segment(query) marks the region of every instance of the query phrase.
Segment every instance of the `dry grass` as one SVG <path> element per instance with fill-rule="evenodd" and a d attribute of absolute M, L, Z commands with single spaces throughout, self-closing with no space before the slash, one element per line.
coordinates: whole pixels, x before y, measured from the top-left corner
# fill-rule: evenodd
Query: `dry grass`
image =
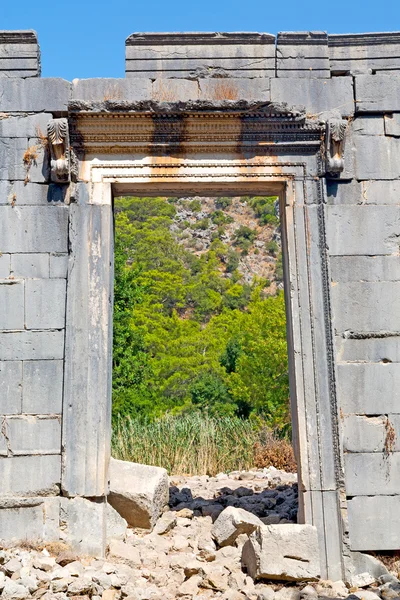
<path fill-rule="evenodd" d="M 29 177 L 31 166 L 37 164 L 38 154 L 38 145 L 33 145 L 28 147 L 23 156 L 23 163 L 26 171 L 26 175 L 24 181 L 25 186 L 29 181 L 30 177 Z"/>
<path fill-rule="evenodd" d="M 272 432 L 254 425 L 250 422 L 234 417 L 223 416 L 214 418 L 198 413 L 180 416 L 168 416 L 152 422 L 125 417 L 118 420 L 114 427 L 112 443 L 113 456 L 118 459 L 165 467 L 170 474 L 179 475 L 214 475 L 220 472 L 227 472 L 235 470 L 248 470 L 255 466 L 260 467 L 274 467 L 296 470 L 292 447 L 288 441 L 276 439 Z"/>

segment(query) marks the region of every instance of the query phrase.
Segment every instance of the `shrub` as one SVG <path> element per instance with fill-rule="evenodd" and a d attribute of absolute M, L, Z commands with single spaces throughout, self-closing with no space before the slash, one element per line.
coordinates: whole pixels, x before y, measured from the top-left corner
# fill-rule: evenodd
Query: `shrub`
<path fill-rule="evenodd" d="M 220 197 L 216 199 L 215 203 L 218 209 L 225 209 L 232 205 L 232 197 Z"/>

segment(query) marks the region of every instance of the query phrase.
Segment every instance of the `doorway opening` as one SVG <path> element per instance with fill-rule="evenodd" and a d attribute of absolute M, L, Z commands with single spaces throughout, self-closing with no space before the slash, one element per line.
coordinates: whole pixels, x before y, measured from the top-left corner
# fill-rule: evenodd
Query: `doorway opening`
<path fill-rule="evenodd" d="M 183 195 L 120 196 L 114 198 L 115 234 L 114 332 L 113 367 L 113 453 L 117 458 L 166 467 L 171 474 L 214 475 L 220 472 L 269 467 L 294 471 L 296 466 L 291 444 L 289 377 L 284 290 L 284 264 L 280 216 L 282 212 L 279 195 Z"/>

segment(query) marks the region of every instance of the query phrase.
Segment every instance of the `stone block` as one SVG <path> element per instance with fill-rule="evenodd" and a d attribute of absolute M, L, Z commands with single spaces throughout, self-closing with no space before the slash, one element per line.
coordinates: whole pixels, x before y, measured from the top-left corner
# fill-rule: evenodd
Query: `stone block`
<path fill-rule="evenodd" d="M 105 499 L 101 498 L 97 500 L 89 500 L 81 497 L 71 498 L 62 497 L 60 500 L 60 522 L 63 540 L 73 551 L 95 557 L 103 557 L 106 545 L 106 504 Z"/>
<path fill-rule="evenodd" d="M 368 453 L 384 451 L 387 430 L 386 429 L 387 419 L 384 415 L 373 417 L 369 417 L 362 415 L 344 415 L 342 422 L 342 430 L 343 448 L 345 452 L 364 452 Z"/>
<path fill-rule="evenodd" d="M 0 305 L 2 309 L 0 312 L 0 330 L 9 330 L 24 329 L 24 282 L 16 280 L 6 279 L 0 281 Z"/>
<path fill-rule="evenodd" d="M 13 456 L 28 455 L 38 455 L 61 454 L 61 425 L 60 418 L 40 418 L 29 415 L 14 417 L 10 417 L 6 419 L 6 428 L 9 445 Z"/>
<path fill-rule="evenodd" d="M 341 282 L 362 281 L 366 282 L 373 281 L 400 281 L 400 263 L 397 256 L 378 256 L 334 256 L 330 258 L 331 272 L 331 278 L 333 282 Z"/>
<path fill-rule="evenodd" d="M 18 332 L 0 332 L 0 360 L 10 361 L 15 360 L 63 359 L 64 355 L 64 331 L 22 331 Z"/>
<path fill-rule="evenodd" d="M 374 337 L 368 335 L 363 339 L 356 339 L 350 338 L 346 333 L 341 336 L 335 336 L 335 343 L 337 354 L 337 360 L 344 362 L 389 362 L 400 362 L 400 335 L 380 335 L 379 333 Z"/>
<path fill-rule="evenodd" d="M 330 78 L 330 68 L 328 50 L 328 37 L 326 32 L 310 31 L 312 32 L 282 32 L 278 33 L 276 50 L 277 64 L 277 77 L 287 77 L 291 75 L 295 77 Z"/>
<path fill-rule="evenodd" d="M 389 33 L 382 33 L 339 34 L 328 35 L 328 42 L 329 46 L 331 71 L 336 75 L 364 73 L 369 73 L 376 72 L 383 71 L 384 73 L 391 69 L 400 70 L 400 46 L 398 33 Z"/>
<path fill-rule="evenodd" d="M 169 487 L 167 471 L 161 468 L 124 461 L 111 459 L 109 472 L 110 482 L 110 494 L 107 500 L 127 522 L 130 526 L 148 529 L 153 528 L 164 507 L 168 503 L 169 493 Z"/>
<path fill-rule="evenodd" d="M 271 101 L 276 102 L 286 102 L 290 105 L 299 106 L 305 106 L 306 110 L 308 114 L 317 115 L 321 113 L 332 111 L 338 111 L 343 116 L 348 116 L 354 113 L 353 89 L 352 78 L 348 77 L 344 77 L 329 79 L 312 79 L 289 77 L 291 78 L 277 78 L 271 80 Z"/>
<path fill-rule="evenodd" d="M 388 115 L 384 115 L 384 122 L 385 134 L 388 136 L 400 137 L 400 114 L 398 113 Z"/>
<path fill-rule="evenodd" d="M 7 278 L 9 277 L 11 268 L 11 255 L 9 254 L 0 254 L 0 279 Z"/>
<path fill-rule="evenodd" d="M 125 519 L 119 515 L 119 513 L 107 502 L 106 509 L 106 525 L 107 543 L 112 539 L 125 540 L 127 532 L 127 523 Z"/>
<path fill-rule="evenodd" d="M 29 414 L 61 414 L 62 410 L 63 374 L 63 360 L 31 360 L 24 362 L 24 384 L 23 389 L 22 412 Z"/>
<path fill-rule="evenodd" d="M 211 101 L 236 100 L 240 100 L 268 102 L 270 99 L 270 78 L 264 78 L 248 79 L 244 78 L 212 78 L 208 79 L 200 79 L 198 83 L 200 92 L 199 99 Z"/>
<path fill-rule="evenodd" d="M 45 496 L 58 494 L 61 476 L 61 455 L 49 455 L 47 456 L 13 456 L 5 458 L 0 458 L 0 478 L 2 482 L 0 492 L 0 496 L 8 497 L 9 496 Z"/>
<path fill-rule="evenodd" d="M 1 397 L 0 412 L 1 415 L 13 414 L 17 414 L 21 413 L 22 399 L 22 362 L 18 361 L 7 361 L 3 362 L 0 362 L 0 399 Z"/>
<path fill-rule="evenodd" d="M 45 207 L 39 206 L 25 206 L 21 207 L 1 206 L 0 211 L 0 236 L 2 252 L 18 253 L 33 252 L 31 253 L 54 252 L 68 252 L 68 207 L 60 206 Z"/>
<path fill-rule="evenodd" d="M 380 205 L 400 204 L 400 180 L 367 180 L 359 182 L 354 180 L 350 182 L 345 182 L 329 181 L 327 184 L 328 204 L 354 204 L 371 205 L 375 204 Z"/>
<path fill-rule="evenodd" d="M 5 457 L 9 454 L 8 445 L 6 437 L 3 429 L 3 431 L 0 431 L 0 456 Z"/>
<path fill-rule="evenodd" d="M 154 81 L 152 87 L 152 99 L 159 102 L 173 102 L 193 100 L 197 100 L 199 96 L 199 90 L 197 82 L 184 79 L 173 79 L 159 78 Z"/>
<path fill-rule="evenodd" d="M 398 253 L 399 246 L 398 237 L 400 233 L 400 215 L 397 207 L 393 206 L 326 206 L 326 222 L 328 250 L 330 255 L 389 255 Z"/>
<path fill-rule="evenodd" d="M 383 115 L 370 115 L 366 116 L 359 116 L 354 120 L 352 124 L 353 130 L 356 135 L 383 136 L 385 135 L 385 124 Z"/>
<path fill-rule="evenodd" d="M 134 102 L 143 100 L 147 100 L 151 98 L 152 82 L 151 78 L 140 77 L 135 78 L 123 79 L 105 78 L 83 79 L 75 79 L 72 83 L 72 99 L 95 103 L 104 102 L 109 100 L 114 101 Z"/>
<path fill-rule="evenodd" d="M 242 565 L 246 568 L 249 575 L 255 580 L 266 579 L 285 581 L 300 581 L 318 579 L 320 575 L 320 569 L 317 528 L 309 525 L 285 524 L 283 525 L 264 525 L 251 534 L 243 547 L 242 556 Z"/>
<path fill-rule="evenodd" d="M 28 138 L 0 138 L 0 180 L 24 180 L 26 176 L 26 169 L 24 163 L 24 155 L 28 148 Z M 1 80 L 0 78 L 0 90 L 1 88 Z"/>
<path fill-rule="evenodd" d="M 367 112 L 371 113 L 376 112 L 380 113 L 400 111 L 400 75 L 390 74 L 377 74 L 375 75 L 357 75 L 355 78 L 355 90 L 356 106 L 357 112 Z"/>
<path fill-rule="evenodd" d="M 59 541 L 59 498 L 31 498 L 20 500 L 12 499 L 0 501 L 0 540 L 4 542 L 8 547 L 13 543 L 30 541 L 36 543 L 41 541 L 48 542 Z"/>
<path fill-rule="evenodd" d="M 26 205 L 48 206 L 48 190 L 49 186 L 29 182 L 25 184 L 23 181 L 16 181 L 12 182 L 8 181 L 0 181 L 0 205 L 13 205 L 18 207 Z"/>
<path fill-rule="evenodd" d="M 263 523 L 258 517 L 243 509 L 230 506 L 223 510 L 214 523 L 212 530 L 212 535 L 216 542 L 220 547 L 233 545 L 238 536 L 242 534 L 250 534 L 258 527 L 263 525 Z"/>
<path fill-rule="evenodd" d="M 47 183 L 50 179 L 50 157 L 48 148 L 43 146 L 37 138 L 29 138 L 28 141 L 29 148 L 34 149 L 36 157 L 34 161 L 31 164 L 27 173 L 27 177 L 31 183 Z"/>
<path fill-rule="evenodd" d="M 67 278 L 68 262 L 68 254 L 50 254 L 50 278 Z"/>
<path fill-rule="evenodd" d="M 346 492 L 347 496 L 365 496 L 396 495 L 400 494 L 400 481 L 397 475 L 400 467 L 400 452 L 392 453 L 352 453 L 344 455 L 345 479 Z"/>
<path fill-rule="evenodd" d="M 65 327 L 66 282 L 64 279 L 34 279 L 25 281 L 26 289 L 26 294 L 29 300 L 26 304 L 25 311 L 26 329 L 61 329 Z"/>
<path fill-rule="evenodd" d="M 400 177 L 400 166 L 397 158 L 400 151 L 400 139 L 392 137 L 382 136 L 373 136 L 355 135 L 354 139 L 355 145 L 355 175 L 358 180 L 368 180 L 372 179 L 381 180 L 388 180 L 395 179 Z"/>
<path fill-rule="evenodd" d="M 19 278 L 49 278 L 49 254 L 32 254 L 13 254 L 11 258 L 11 270 L 14 277 Z"/>
<path fill-rule="evenodd" d="M 24 116 L 15 116 L 7 115 L 0 119 L 0 137 L 8 137 L 15 138 L 19 137 L 26 138 L 37 138 L 39 133 L 46 135 L 47 133 L 47 127 L 48 121 L 52 118 L 52 114 L 43 113 L 39 114 Z"/>
<path fill-rule="evenodd" d="M 70 83 L 65 80 L 57 78 L 32 78 L 28 79 L 12 78 L 0 78 L 0 96 L 2 99 L 2 111 L 7 112 L 45 112 L 49 113 L 58 112 L 66 112 L 70 95 Z"/>
<path fill-rule="evenodd" d="M 400 363 L 377 363 L 341 364 L 337 365 L 337 377 L 338 395 L 342 412 L 349 414 L 363 414 L 370 415 L 394 413 L 399 412 L 400 380 Z M 383 349 L 381 359 L 385 360 L 385 353 Z M 379 397 L 379 407 L 375 402 Z"/>
<path fill-rule="evenodd" d="M 394 496 L 384 494 L 373 497 L 367 497 L 363 496 L 351 498 L 347 502 L 350 533 L 350 546 L 353 551 L 363 551 L 383 550 L 397 550 L 400 533 L 400 496 Z M 383 488 L 382 492 L 387 491 Z"/>
<path fill-rule="evenodd" d="M 351 332 L 382 332 L 389 331 L 398 332 L 400 328 L 400 307 L 398 301 L 398 296 L 400 292 L 400 282 L 350 282 L 332 286 L 332 298 L 334 322 L 334 326 L 337 332 L 353 331 Z"/>

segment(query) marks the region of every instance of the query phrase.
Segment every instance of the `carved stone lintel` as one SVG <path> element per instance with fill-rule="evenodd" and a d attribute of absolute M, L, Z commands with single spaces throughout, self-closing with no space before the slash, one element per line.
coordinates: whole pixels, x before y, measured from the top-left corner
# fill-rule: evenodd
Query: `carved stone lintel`
<path fill-rule="evenodd" d="M 51 180 L 56 183 L 67 183 L 71 181 L 75 181 L 77 176 L 77 161 L 70 144 L 68 125 L 68 121 L 66 118 L 50 119 L 47 130 L 50 150 L 51 170 Z"/>
<path fill-rule="evenodd" d="M 333 119 L 329 119 L 326 123 L 326 141 L 325 143 L 326 147 L 325 151 L 326 161 L 326 172 L 331 175 L 337 176 L 344 170 L 344 149 L 345 137 L 347 126 L 347 121 L 339 118 L 335 118 Z"/>

